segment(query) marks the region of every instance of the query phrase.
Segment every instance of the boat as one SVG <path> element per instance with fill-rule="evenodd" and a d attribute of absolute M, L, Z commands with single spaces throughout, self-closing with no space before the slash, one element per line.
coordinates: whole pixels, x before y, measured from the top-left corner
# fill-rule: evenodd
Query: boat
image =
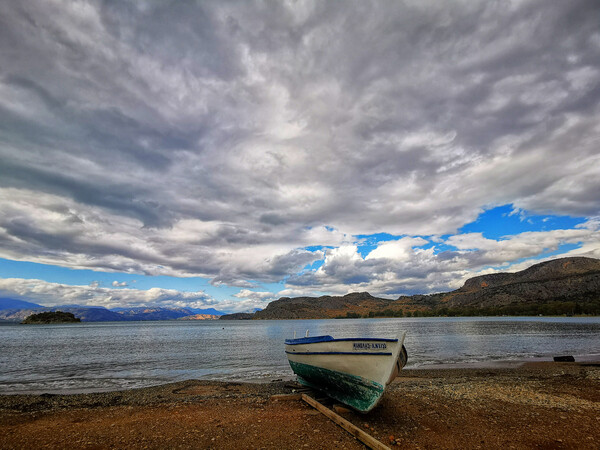
<path fill-rule="evenodd" d="M 376 338 L 343 338 L 335 339 L 329 335 L 308 337 L 308 331 L 305 337 L 285 340 L 285 350 L 290 366 L 301 384 L 321 391 L 330 397 L 363 413 L 370 412 L 380 401 L 386 388 L 396 377 L 407 361 L 407 352 L 404 346 L 405 332 L 400 333 L 396 339 Z"/>

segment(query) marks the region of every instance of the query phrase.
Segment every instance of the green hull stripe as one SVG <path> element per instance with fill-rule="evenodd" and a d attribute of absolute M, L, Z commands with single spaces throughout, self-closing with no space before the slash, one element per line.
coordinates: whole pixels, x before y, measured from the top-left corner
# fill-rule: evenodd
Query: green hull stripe
<path fill-rule="evenodd" d="M 291 368 L 298 376 L 298 380 L 300 383 L 319 390 L 325 393 L 330 397 L 356 409 L 362 412 L 368 412 L 376 405 L 383 394 L 385 388 L 380 384 L 355 375 L 348 374 L 301 363 L 289 361 Z"/>

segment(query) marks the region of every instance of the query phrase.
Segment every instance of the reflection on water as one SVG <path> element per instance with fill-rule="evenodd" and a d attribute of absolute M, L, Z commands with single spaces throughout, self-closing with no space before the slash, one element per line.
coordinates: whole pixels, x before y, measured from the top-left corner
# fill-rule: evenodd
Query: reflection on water
<path fill-rule="evenodd" d="M 193 378 L 241 380 L 292 377 L 292 373 L 285 357 L 283 341 L 295 332 L 302 337 L 308 328 L 310 335 L 330 334 L 335 337 L 374 336 L 395 337 L 399 331 L 407 331 L 405 344 L 410 355 L 407 368 L 444 364 L 480 363 L 489 365 L 497 361 L 513 361 L 534 358 L 548 359 L 557 354 L 570 354 L 578 357 L 598 354 L 600 346 L 600 318 L 416 318 L 341 320 L 272 321 L 127 322 L 24 326 L 16 325 L 0 325 L 0 393 L 31 392 L 74 392 L 125 389 Z"/>

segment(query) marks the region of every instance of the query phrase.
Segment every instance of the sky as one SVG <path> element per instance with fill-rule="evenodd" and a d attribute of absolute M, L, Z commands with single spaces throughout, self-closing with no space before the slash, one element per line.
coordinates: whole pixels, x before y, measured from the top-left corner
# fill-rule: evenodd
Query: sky
<path fill-rule="evenodd" d="M 209 308 L 235 312 L 263 308 L 277 297 L 339 295 L 362 290 L 384 298 L 457 289 L 472 275 L 519 270 L 546 259 L 571 256 L 600 257 L 600 5 L 599 1 L 365 1 L 105 1 L 10 0 L 0 2 L 0 297 L 18 298 L 46 305 L 151 306 Z"/>

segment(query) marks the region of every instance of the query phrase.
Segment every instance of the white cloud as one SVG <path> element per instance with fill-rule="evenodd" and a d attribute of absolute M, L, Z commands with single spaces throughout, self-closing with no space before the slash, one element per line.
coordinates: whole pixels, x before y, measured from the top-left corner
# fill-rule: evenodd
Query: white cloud
<path fill-rule="evenodd" d="M 526 232 L 507 237 L 501 240 L 486 239 L 479 233 L 473 233 L 448 237 L 446 244 L 456 247 L 460 251 L 466 251 L 464 255 L 477 261 L 479 265 L 487 264 L 496 265 L 509 263 L 524 258 L 531 258 L 543 252 L 554 251 L 558 250 L 559 246 L 565 244 L 584 244 L 596 248 L 600 238 L 600 232 L 598 227 L 592 228 L 583 227 L 575 229 L 534 232 Z"/>
<path fill-rule="evenodd" d="M 259 300 L 268 299 L 273 299 L 274 293 L 269 291 L 263 292 L 252 291 L 248 289 L 242 289 L 241 291 L 233 295 L 238 298 Z"/>
<path fill-rule="evenodd" d="M 383 258 L 385 259 L 401 261 L 410 259 L 414 247 L 425 245 L 429 242 L 422 238 L 409 238 L 405 237 L 395 241 L 382 242 L 364 258 L 365 260 Z"/>
<path fill-rule="evenodd" d="M 472 233 L 450 236 L 445 241 L 436 243 L 456 248 L 435 254 L 435 247 L 425 249 L 417 248 L 428 242 L 422 238 L 403 238 L 397 241 L 382 242 L 363 259 L 355 247 L 349 246 L 329 251 L 324 263 L 318 270 L 288 278 L 288 286 L 300 288 L 306 291 L 324 290 L 341 294 L 356 291 L 367 291 L 375 295 L 394 295 L 445 291 L 460 287 L 465 280 L 478 274 L 500 271 L 518 271 L 540 261 L 538 255 L 556 251 L 564 244 L 576 244 L 578 248 L 557 256 L 578 256 L 599 257 L 600 228 L 598 220 L 592 220 L 575 229 L 546 231 L 542 232 L 526 232 L 496 240 L 483 237 L 481 233 Z M 544 260 L 558 257 L 554 255 Z"/>
<path fill-rule="evenodd" d="M 102 288 L 97 285 L 89 286 L 68 285 L 57 283 L 52 283 L 36 279 L 0 278 L 0 292 L 4 296 L 21 298 L 38 303 L 44 306 L 56 306 L 66 304 L 78 304 L 84 306 L 102 306 L 107 308 L 145 306 L 180 307 L 190 307 L 194 308 L 213 307 L 219 303 L 202 291 L 194 292 L 183 292 L 170 289 L 152 288 L 147 290 Z"/>

